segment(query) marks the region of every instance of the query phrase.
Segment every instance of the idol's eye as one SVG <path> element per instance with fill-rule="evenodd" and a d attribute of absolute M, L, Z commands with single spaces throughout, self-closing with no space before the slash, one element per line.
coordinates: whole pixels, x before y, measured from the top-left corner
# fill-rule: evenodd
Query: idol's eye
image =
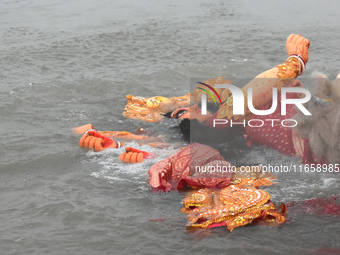
<path fill-rule="evenodd" d="M 183 114 L 187 112 L 187 110 L 180 110 L 174 114 L 174 118 L 179 119 Z"/>

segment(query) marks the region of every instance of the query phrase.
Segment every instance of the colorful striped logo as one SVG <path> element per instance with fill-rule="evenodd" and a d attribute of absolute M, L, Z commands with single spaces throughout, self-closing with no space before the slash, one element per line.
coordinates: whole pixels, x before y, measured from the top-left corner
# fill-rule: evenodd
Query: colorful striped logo
<path fill-rule="evenodd" d="M 196 82 L 199 84 L 205 86 L 210 89 L 210 90 L 214 92 L 214 93 L 217 97 L 220 103 L 221 106 L 222 104 L 222 102 L 220 97 L 215 89 L 211 86 L 202 82 Z M 204 88 L 198 87 L 195 88 L 200 89 L 202 90 L 208 94 L 210 95 L 210 96 L 213 100 L 216 106 L 217 106 L 217 103 L 212 93 L 208 90 Z"/>

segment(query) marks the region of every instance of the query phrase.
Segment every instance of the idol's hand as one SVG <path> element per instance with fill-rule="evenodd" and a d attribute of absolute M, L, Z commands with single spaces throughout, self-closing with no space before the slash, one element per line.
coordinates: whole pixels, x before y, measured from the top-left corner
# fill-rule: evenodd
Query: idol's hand
<path fill-rule="evenodd" d="M 146 159 L 151 157 L 151 154 L 145 151 L 139 150 L 131 147 L 127 147 L 125 152 L 122 153 L 119 158 L 122 161 L 126 163 L 141 163 Z"/>
<path fill-rule="evenodd" d="M 307 63 L 308 59 L 308 50 L 310 45 L 310 41 L 302 36 L 300 35 L 291 34 L 287 39 L 286 44 L 286 46 L 287 52 L 289 56 L 294 55 L 300 56 L 304 63 L 305 64 Z"/>
<path fill-rule="evenodd" d="M 110 148 L 117 148 L 119 147 L 117 142 L 116 142 L 112 139 L 108 137 L 104 136 L 93 130 L 90 130 L 85 133 L 80 140 L 79 145 L 80 147 L 94 150 L 95 151 L 101 151 Z"/>

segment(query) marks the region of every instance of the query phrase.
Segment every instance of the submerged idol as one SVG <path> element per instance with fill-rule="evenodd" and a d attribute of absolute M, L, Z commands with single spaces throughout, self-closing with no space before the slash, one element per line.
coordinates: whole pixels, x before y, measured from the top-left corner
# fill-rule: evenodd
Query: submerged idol
<path fill-rule="evenodd" d="M 300 87 L 301 83 L 295 79 L 303 73 L 308 59 L 309 40 L 300 35 L 291 35 L 287 38 L 286 44 L 288 60 L 258 75 L 242 88 L 244 99 L 244 115 L 236 115 L 233 111 L 233 96 L 228 89 L 216 89 L 223 103 L 215 112 L 202 114 L 200 107 L 192 102 L 199 102 L 206 86 L 213 88 L 218 84 L 230 84 L 231 82 L 220 77 L 203 81 L 191 95 L 177 98 L 156 97 L 152 98 L 142 98 L 129 95 L 127 104 L 124 110 L 124 116 L 150 122 L 162 121 L 165 116 L 182 119 L 180 127 L 183 132 L 190 135 L 191 144 L 169 157 L 153 165 L 148 172 L 150 185 L 153 189 L 163 191 L 193 189 L 184 199 L 182 212 L 188 214 L 189 226 L 196 228 L 206 228 L 225 226 L 231 231 L 235 228 L 259 220 L 273 224 L 285 223 L 286 206 L 282 203 L 281 212 L 270 199 L 270 195 L 258 187 L 271 185 L 275 177 L 262 171 L 261 167 L 249 167 L 246 172 L 237 167 L 231 168 L 231 158 L 226 147 L 233 147 L 235 139 L 242 140 L 244 144 L 249 146 L 253 144 L 264 145 L 277 150 L 283 154 L 302 157 L 303 163 L 340 163 L 340 141 L 340 114 L 339 110 L 340 83 L 336 81 L 332 84 L 324 79 L 309 102 L 305 105 L 313 117 L 303 115 L 292 105 L 287 105 L 287 114 L 284 118 L 293 118 L 298 120 L 299 125 L 294 129 L 275 121 L 269 122 L 265 119 L 282 119 L 280 103 L 272 115 L 254 115 L 247 106 L 248 90 L 252 88 L 252 101 L 254 109 L 265 110 L 270 109 L 272 100 L 272 91 L 275 87 L 279 92 L 286 87 Z M 74 129 L 76 133 L 83 134 L 79 146 L 99 151 L 108 148 L 116 148 L 125 144 L 117 142 L 121 137 L 156 146 L 166 146 L 161 138 L 152 138 L 141 130 L 134 134 L 127 132 L 101 132 L 94 130 L 91 124 Z M 138 163 L 149 157 L 149 153 L 128 146 L 119 159 L 126 163 Z M 253 119 L 264 121 L 262 126 L 231 127 L 228 123 L 221 128 L 213 127 L 216 119 L 225 120 L 225 123 L 249 121 Z M 208 143 L 203 142 L 204 132 L 213 134 Z M 287 98 L 299 98 L 305 96 L 297 93 L 288 94 Z M 205 170 L 219 168 L 228 170 L 221 172 Z M 190 125 L 198 125 L 199 129 L 189 129 Z M 192 130 L 198 130 L 198 135 L 194 134 Z M 198 172 L 197 169 L 206 169 Z"/>

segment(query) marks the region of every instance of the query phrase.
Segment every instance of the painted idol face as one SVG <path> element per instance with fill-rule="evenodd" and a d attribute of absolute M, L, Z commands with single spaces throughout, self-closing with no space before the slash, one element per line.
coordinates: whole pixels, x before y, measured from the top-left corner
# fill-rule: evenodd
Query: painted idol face
<path fill-rule="evenodd" d="M 205 122 L 213 115 L 209 112 L 208 111 L 206 115 L 203 115 L 202 116 L 200 107 L 196 104 L 190 107 L 186 108 L 179 108 L 174 111 L 171 115 L 172 118 L 181 119 L 189 119 L 191 120 L 196 119 L 201 122 Z"/>

